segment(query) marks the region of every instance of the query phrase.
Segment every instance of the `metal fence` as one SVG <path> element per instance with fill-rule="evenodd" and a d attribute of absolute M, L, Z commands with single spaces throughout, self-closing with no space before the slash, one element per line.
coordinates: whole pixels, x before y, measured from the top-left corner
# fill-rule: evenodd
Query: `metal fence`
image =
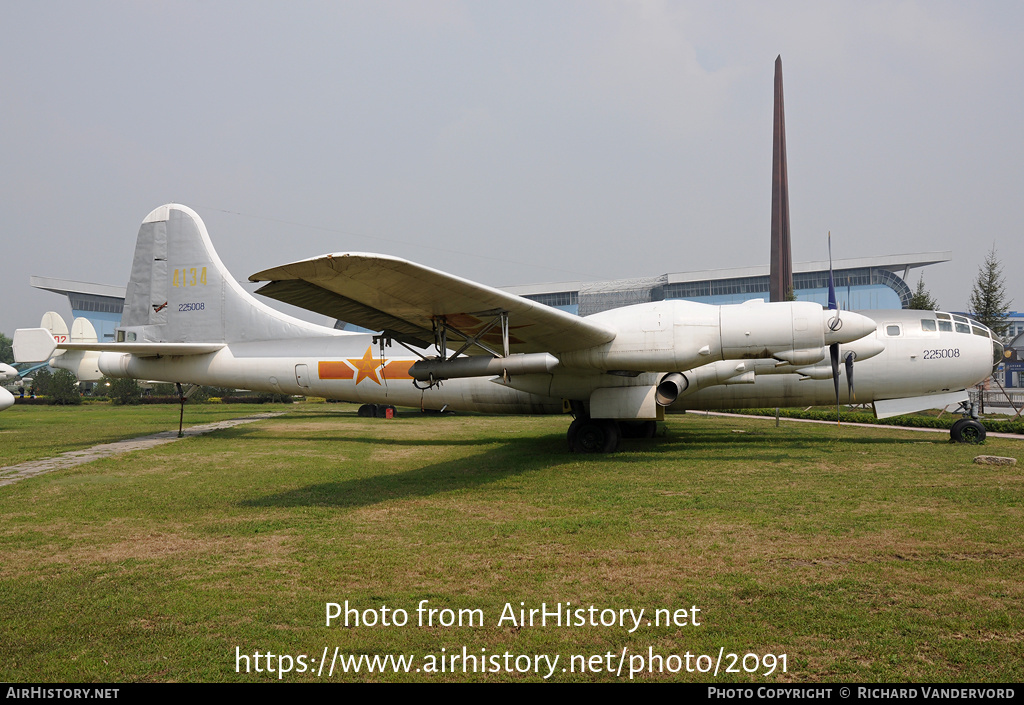
<path fill-rule="evenodd" d="M 999 409 L 1014 413 L 1024 407 L 1024 392 L 1008 389 L 1004 392 L 996 388 L 996 390 L 973 390 L 969 392 L 972 401 L 977 406 L 982 406 L 986 409 L 991 410 Z"/>

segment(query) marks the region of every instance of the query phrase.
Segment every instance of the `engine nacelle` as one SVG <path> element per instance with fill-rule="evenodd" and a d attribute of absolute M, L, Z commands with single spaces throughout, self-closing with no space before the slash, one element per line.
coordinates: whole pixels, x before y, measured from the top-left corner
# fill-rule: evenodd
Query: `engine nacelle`
<path fill-rule="evenodd" d="M 98 361 L 101 353 L 93 351 L 67 350 L 62 356 L 53 358 L 50 366 L 71 371 L 79 380 L 84 382 L 99 381 L 103 376 L 98 367 Z"/>
<path fill-rule="evenodd" d="M 812 302 L 784 302 L 766 303 L 761 300 L 750 301 L 743 304 L 716 306 L 680 300 L 670 300 L 610 310 L 588 317 L 618 331 L 615 339 L 601 346 L 558 354 L 563 366 L 606 370 L 668 372 L 693 369 L 722 359 L 757 359 L 774 358 L 802 366 L 811 365 L 823 359 L 827 345 L 856 340 L 875 331 L 876 322 L 862 315 L 848 311 L 827 310 Z"/>
<path fill-rule="evenodd" d="M 101 352 L 97 362 L 97 366 L 100 372 L 105 376 L 113 378 L 125 378 L 134 376 L 129 373 L 129 367 L 133 356 L 127 353 L 109 352 Z"/>

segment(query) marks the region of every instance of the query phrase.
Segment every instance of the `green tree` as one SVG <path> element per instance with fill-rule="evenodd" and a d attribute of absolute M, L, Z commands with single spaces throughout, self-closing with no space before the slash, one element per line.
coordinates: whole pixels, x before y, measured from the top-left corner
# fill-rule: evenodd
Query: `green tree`
<path fill-rule="evenodd" d="M 127 378 L 104 378 L 101 384 L 107 389 L 107 396 L 112 400 L 115 405 L 126 405 L 141 404 L 142 390 L 136 379 Z"/>
<path fill-rule="evenodd" d="M 14 359 L 12 343 L 12 339 L 0 332 L 0 362 L 8 364 L 14 364 Z"/>
<path fill-rule="evenodd" d="M 969 299 L 969 310 L 972 317 L 987 326 L 1001 338 L 1007 334 L 1009 327 L 1007 319 L 1012 300 L 1006 297 L 1002 268 L 994 244 L 980 268 Z"/>
<path fill-rule="evenodd" d="M 48 386 L 48 403 L 52 405 L 77 405 L 82 403 L 81 397 L 75 375 L 66 369 L 58 369 L 52 376 Z"/>
<path fill-rule="evenodd" d="M 911 298 L 907 308 L 915 310 L 926 310 L 933 311 L 938 309 L 939 305 L 936 299 L 932 298 L 924 283 L 922 274 L 919 278 L 916 288 Z"/>
<path fill-rule="evenodd" d="M 43 367 L 33 373 L 32 381 L 32 385 L 37 395 L 48 395 L 53 375 L 49 367 Z"/>
<path fill-rule="evenodd" d="M 155 383 L 151 385 L 151 390 L 153 395 L 162 397 L 177 396 L 177 391 L 175 385 L 171 383 Z"/>

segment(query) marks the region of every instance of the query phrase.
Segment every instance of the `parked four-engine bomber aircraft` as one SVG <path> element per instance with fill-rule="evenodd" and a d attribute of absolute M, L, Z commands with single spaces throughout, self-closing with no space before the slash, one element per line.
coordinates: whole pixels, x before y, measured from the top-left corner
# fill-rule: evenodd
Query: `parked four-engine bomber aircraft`
<path fill-rule="evenodd" d="M 615 450 L 622 433 L 650 434 L 665 410 L 808 405 L 853 400 L 856 367 L 856 400 L 873 403 L 879 416 L 949 405 L 967 399 L 966 388 L 986 378 L 1002 349 L 987 329 L 958 316 L 934 312 L 878 311 L 869 316 L 797 301 L 714 306 L 676 299 L 635 305 L 582 318 L 509 293 L 390 256 L 358 253 L 331 254 L 267 269 L 249 278 L 265 284 L 257 293 L 380 332 L 374 334 L 341 331 L 291 318 L 254 299 L 231 277 L 214 250 L 202 219 L 188 207 L 172 203 L 151 211 L 139 231 L 122 321 L 113 343 L 98 343 L 87 321 L 76 319 L 69 336 L 61 317 L 48 313 L 41 328 L 17 330 L 13 342 L 18 361 L 52 360 L 51 365 L 72 370 L 84 380 L 107 376 L 233 387 L 287 394 L 306 394 L 372 405 L 395 405 L 501 413 L 559 413 L 567 403 L 575 417 L 567 432 L 571 451 L 604 452 Z M 967 437 L 985 432 L 975 421 L 965 420 Z"/>

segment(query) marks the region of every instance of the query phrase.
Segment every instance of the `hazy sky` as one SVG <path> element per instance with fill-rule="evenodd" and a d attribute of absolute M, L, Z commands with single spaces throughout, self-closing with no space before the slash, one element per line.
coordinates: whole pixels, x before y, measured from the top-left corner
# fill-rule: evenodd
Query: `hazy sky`
<path fill-rule="evenodd" d="M 784 62 L 794 260 L 824 260 L 829 229 L 836 258 L 951 249 L 953 262 L 925 269 L 926 283 L 943 308 L 963 309 L 983 255 L 996 245 L 1015 307 L 1024 310 L 1024 80 L 1024 4 L 1017 2 L 494 2 L 35 2 L 11 0 L 2 5 L 4 37 L 0 45 L 0 208 L 4 271 L 0 287 L 0 332 L 35 326 L 46 309 L 70 313 L 65 299 L 29 287 L 29 274 L 122 285 L 127 281 L 139 222 L 152 208 L 173 200 L 191 206 L 205 219 L 218 252 L 237 279 L 295 259 L 348 250 L 390 253 L 493 285 L 647 276 L 676 271 L 766 264 L 769 255 L 773 62 L 780 53 Z"/>

